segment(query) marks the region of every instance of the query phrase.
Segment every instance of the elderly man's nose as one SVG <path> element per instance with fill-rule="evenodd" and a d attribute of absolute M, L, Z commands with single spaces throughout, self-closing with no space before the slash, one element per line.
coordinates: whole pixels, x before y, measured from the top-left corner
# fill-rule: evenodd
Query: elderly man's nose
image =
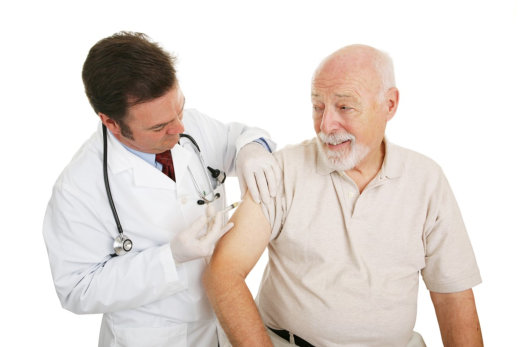
<path fill-rule="evenodd" d="M 338 123 L 337 114 L 332 110 L 328 108 L 327 107 L 324 111 L 322 119 L 320 128 L 323 132 L 328 133 L 338 129 Z"/>

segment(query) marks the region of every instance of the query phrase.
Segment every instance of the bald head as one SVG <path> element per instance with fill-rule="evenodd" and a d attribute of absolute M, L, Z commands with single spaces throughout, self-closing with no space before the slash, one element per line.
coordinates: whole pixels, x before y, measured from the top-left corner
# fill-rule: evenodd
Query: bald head
<path fill-rule="evenodd" d="M 395 81 L 393 63 L 389 55 L 372 47 L 365 45 L 356 44 L 344 47 L 336 51 L 324 59 L 320 64 L 316 70 L 313 77 L 313 83 L 316 78 L 331 79 L 343 79 L 349 78 L 364 79 L 366 85 L 370 84 L 373 88 L 377 88 L 377 94 L 380 100 L 390 88 L 395 87 Z"/>

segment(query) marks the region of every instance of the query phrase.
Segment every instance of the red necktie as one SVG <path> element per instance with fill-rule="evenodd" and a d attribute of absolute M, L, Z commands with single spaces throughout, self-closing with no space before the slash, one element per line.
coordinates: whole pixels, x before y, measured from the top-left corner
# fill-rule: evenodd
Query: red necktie
<path fill-rule="evenodd" d="M 174 182 L 175 180 L 175 174 L 174 170 L 172 157 L 170 149 L 166 151 L 158 154 L 156 154 L 156 161 L 162 164 L 162 172 L 172 179 Z"/>

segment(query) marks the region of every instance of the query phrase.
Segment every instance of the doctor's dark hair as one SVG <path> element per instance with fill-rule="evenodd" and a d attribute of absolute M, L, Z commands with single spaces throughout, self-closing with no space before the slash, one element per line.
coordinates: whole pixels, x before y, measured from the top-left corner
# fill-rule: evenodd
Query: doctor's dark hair
<path fill-rule="evenodd" d="M 176 85 L 175 57 L 166 52 L 156 43 L 151 41 L 147 35 L 141 33 L 121 31 L 99 41 L 91 48 L 83 66 L 82 77 L 87 97 L 96 114 L 103 113 L 118 123 L 122 129 L 124 137 L 132 134 L 124 122 L 129 107 L 163 96 Z"/>

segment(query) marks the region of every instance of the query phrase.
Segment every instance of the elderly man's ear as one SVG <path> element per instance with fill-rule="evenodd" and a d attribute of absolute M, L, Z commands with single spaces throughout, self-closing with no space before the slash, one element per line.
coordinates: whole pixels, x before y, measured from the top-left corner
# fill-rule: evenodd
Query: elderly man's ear
<path fill-rule="evenodd" d="M 393 118 L 397 110 L 398 105 L 399 101 L 399 92 L 397 88 L 396 87 L 392 87 L 386 92 L 385 99 L 385 110 L 387 113 L 386 120 L 388 121 Z"/>

